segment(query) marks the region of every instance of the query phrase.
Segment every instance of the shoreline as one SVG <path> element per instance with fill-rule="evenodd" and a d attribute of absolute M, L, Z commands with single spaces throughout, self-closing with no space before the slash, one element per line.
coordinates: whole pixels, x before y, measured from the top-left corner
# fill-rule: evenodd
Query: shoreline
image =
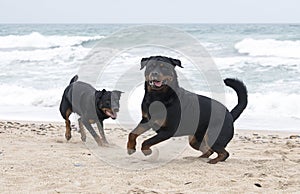
<path fill-rule="evenodd" d="M 247 132 L 251 132 L 256 133 L 254 132 L 269 133 L 296 133 L 300 134 L 300 127 L 299 130 L 295 129 L 259 129 L 241 128 L 235 127 L 235 132 L 240 131 Z M 42 120 L 28 120 L 8 119 L 0 119 L 0 122 L 15 122 L 24 124 L 25 123 L 47 124 L 51 123 L 53 124 L 64 125 L 65 123 L 63 119 L 60 120 L 62 121 Z M 138 122 L 136 123 L 128 124 L 130 123 L 120 125 L 114 121 L 112 120 L 107 120 L 109 121 L 104 121 L 104 127 L 108 127 L 110 128 L 117 127 L 117 128 L 121 127 L 123 128 L 124 127 L 132 129 L 133 128 L 138 124 Z M 76 126 L 76 128 L 78 124 L 76 120 L 75 121 L 70 118 L 71 122 L 71 124 Z"/>
<path fill-rule="evenodd" d="M 273 115 L 268 116 L 264 115 L 260 115 L 242 114 L 240 118 L 235 122 L 235 128 L 245 130 L 249 129 L 260 130 L 283 131 L 300 132 L 300 119 L 297 117 L 285 117 Z M 29 106 L 22 107 L 22 110 L 19 110 L 19 107 L 4 107 L 2 106 L 0 110 L 0 120 L 25 121 L 37 122 L 35 121 L 44 122 L 65 122 L 61 116 L 59 111 L 59 107 L 27 107 Z M 128 111 L 125 106 L 119 113 L 119 118 L 115 121 L 108 119 L 104 123 L 111 124 L 120 121 L 120 123 L 127 125 L 134 123 L 135 126 L 140 120 L 140 109 L 134 110 L 134 115 L 129 115 Z M 72 122 L 72 118 L 76 120 L 77 117 L 76 114 L 72 114 L 70 118 Z M 14 110 L 18 110 L 17 112 Z"/>
<path fill-rule="evenodd" d="M 68 142 L 64 139 L 65 126 L 64 122 L 0 121 L 0 170 L 3 174 L 0 178 L 0 193 L 24 192 L 70 193 L 74 192 L 121 193 L 131 194 L 142 193 L 160 194 L 165 193 L 193 193 L 206 192 L 229 193 L 272 193 L 276 192 L 297 193 L 300 188 L 300 138 L 299 133 L 289 132 L 250 130 L 237 130 L 227 148 L 231 156 L 224 162 L 213 165 L 207 164 L 207 160 L 197 158 L 202 154 L 190 148 L 185 138 L 177 138 L 156 147 L 159 151 L 158 159 L 152 158 L 145 159 L 139 150 L 132 156 L 126 155 L 126 142 L 129 129 L 123 128 L 113 125 L 105 124 L 105 133 L 112 147 L 97 147 L 89 135 L 86 143 L 82 143 L 79 132 L 72 131 L 72 139 Z M 163 161 L 169 157 L 164 151 L 173 152 L 177 151 L 176 145 L 183 143 L 184 149 L 171 160 Z M 147 134 L 138 138 L 138 144 L 151 135 Z"/>

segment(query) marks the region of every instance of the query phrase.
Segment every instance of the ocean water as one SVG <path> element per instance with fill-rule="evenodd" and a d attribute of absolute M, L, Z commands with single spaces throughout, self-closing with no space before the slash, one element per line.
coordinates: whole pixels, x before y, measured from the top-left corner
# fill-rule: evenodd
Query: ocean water
<path fill-rule="evenodd" d="M 207 52 L 216 66 L 222 78 L 231 77 L 238 78 L 244 81 L 248 89 L 249 95 L 249 105 L 236 123 L 237 128 L 246 129 L 289 130 L 300 131 L 300 102 L 300 24 L 175 24 L 169 26 L 184 32 L 197 39 Z M 87 57 L 91 56 L 96 45 L 118 31 L 133 26 L 124 24 L 30 24 L 23 25 L 13 24 L 9 25 L 0 24 L 0 119 L 58 121 L 63 121 L 58 110 L 59 103 L 64 89 L 75 74 L 80 74 L 81 69 L 87 62 Z M 182 61 L 184 68 L 178 69 L 180 81 L 181 85 L 192 88 L 195 93 L 211 96 L 210 92 L 205 86 L 205 80 L 201 74 L 194 69 L 192 62 L 178 53 L 161 48 L 145 46 L 130 49 L 119 53 L 103 71 L 95 86 L 98 90 L 104 88 L 109 89 L 116 80 L 121 84 L 116 89 L 125 90 L 126 100 L 121 101 L 121 110 L 118 123 L 126 122 L 137 123 L 140 118 L 140 104 L 143 94 L 143 88 L 142 84 L 143 72 L 139 71 L 141 58 L 153 55 L 166 55 L 171 57 L 178 58 Z M 236 94 L 231 90 L 225 89 L 225 104 L 230 110 L 237 102 Z M 138 40 L 127 38 L 133 44 Z M 139 41 L 151 37 L 138 37 Z M 192 49 L 194 45 L 184 45 Z M 126 113 L 122 113 L 122 109 L 127 109 Z M 131 118 L 126 117 L 128 111 Z M 189 81 L 187 85 L 184 81 Z"/>

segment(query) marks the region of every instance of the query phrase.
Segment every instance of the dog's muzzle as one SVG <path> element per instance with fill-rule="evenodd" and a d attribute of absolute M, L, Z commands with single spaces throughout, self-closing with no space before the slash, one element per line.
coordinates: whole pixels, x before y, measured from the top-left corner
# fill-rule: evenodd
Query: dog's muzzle
<path fill-rule="evenodd" d="M 167 85 L 167 80 L 160 81 L 155 79 L 154 80 L 150 80 L 149 83 L 150 86 L 153 87 L 159 88 L 163 86 L 163 85 Z"/>
<path fill-rule="evenodd" d="M 111 110 L 113 109 L 108 109 L 104 111 L 106 115 L 113 119 L 116 119 L 117 118 L 117 114 L 119 111 L 119 109 L 115 108 L 117 109 L 115 109 Z"/>

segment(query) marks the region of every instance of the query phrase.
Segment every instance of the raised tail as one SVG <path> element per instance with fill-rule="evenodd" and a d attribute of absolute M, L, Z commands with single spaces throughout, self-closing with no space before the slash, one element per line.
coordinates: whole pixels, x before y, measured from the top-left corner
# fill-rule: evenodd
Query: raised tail
<path fill-rule="evenodd" d="M 236 91 L 238 98 L 238 103 L 230 112 L 232 116 L 234 121 L 238 118 L 245 108 L 246 108 L 248 101 L 247 89 L 243 82 L 237 79 L 229 78 L 228 78 L 224 80 L 224 83 L 228 86 L 232 88 Z"/>
<path fill-rule="evenodd" d="M 71 79 L 70 84 L 72 84 L 74 82 L 78 80 L 78 75 L 76 75 Z"/>

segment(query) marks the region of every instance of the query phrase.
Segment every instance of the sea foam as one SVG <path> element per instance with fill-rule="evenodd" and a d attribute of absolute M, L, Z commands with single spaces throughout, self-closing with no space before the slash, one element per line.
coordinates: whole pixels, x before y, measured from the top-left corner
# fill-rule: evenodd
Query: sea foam
<path fill-rule="evenodd" d="M 235 48 L 237 49 L 239 53 L 246 54 L 250 56 L 270 56 L 281 57 L 296 58 L 300 58 L 300 41 L 298 40 L 295 41 L 287 40 L 263 39 L 259 39 L 247 38 L 235 44 Z"/>
<path fill-rule="evenodd" d="M 38 32 L 33 32 L 27 35 L 16 35 L 0 36 L 0 49 L 9 48 L 20 48 L 18 49 L 27 48 L 46 48 L 61 47 L 77 45 L 90 40 L 98 40 L 104 38 L 104 36 L 75 36 L 59 35 L 45 36 Z"/>

